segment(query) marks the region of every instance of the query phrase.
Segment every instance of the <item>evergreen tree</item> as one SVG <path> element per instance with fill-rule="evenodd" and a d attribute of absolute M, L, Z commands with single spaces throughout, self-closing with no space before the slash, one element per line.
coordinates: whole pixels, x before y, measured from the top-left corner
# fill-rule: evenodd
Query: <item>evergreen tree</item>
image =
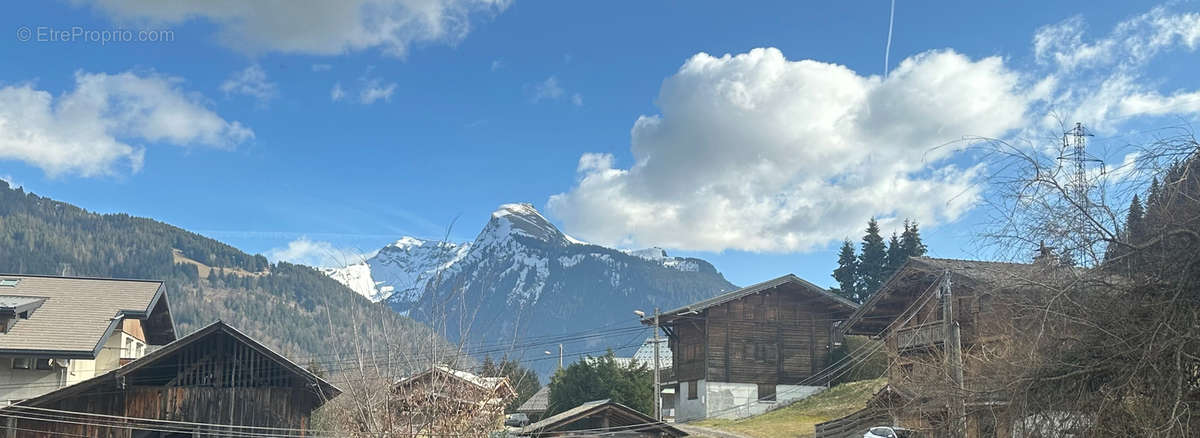
<path fill-rule="evenodd" d="M 1145 213 L 1139 198 L 1135 193 L 1132 199 L 1127 215 L 1124 228 L 1126 236 L 1128 242 L 1133 243 L 1139 243 L 1144 239 L 1145 231 L 1143 225 L 1143 221 Z"/>
<path fill-rule="evenodd" d="M 599 357 L 588 357 L 559 370 L 551 379 L 550 385 L 549 409 L 545 415 L 553 415 L 589 401 L 607 399 L 625 405 L 648 415 L 653 415 L 653 375 L 650 369 L 643 364 L 632 362 L 628 365 L 616 363 L 613 352 L 609 350 L 606 355 Z"/>
<path fill-rule="evenodd" d="M 880 279 L 881 283 L 889 277 L 904 264 L 908 257 L 897 234 L 893 232 L 887 247 L 886 256 L 886 267 L 882 276 Z"/>
<path fill-rule="evenodd" d="M 857 260 L 852 242 L 848 239 L 844 239 L 839 254 L 838 263 L 838 267 L 834 270 L 832 275 L 839 284 L 839 288 L 834 289 L 834 293 L 847 299 L 854 301 L 858 301 L 858 294 L 856 285 L 857 271 Z"/>
<path fill-rule="evenodd" d="M 902 247 L 907 257 L 917 257 L 925 255 L 927 251 L 927 247 L 922 241 L 919 230 L 917 221 L 906 219 L 904 225 L 904 230 L 900 237 Z"/>
<path fill-rule="evenodd" d="M 876 219 L 872 217 L 868 222 L 865 234 L 862 239 L 861 250 L 858 261 L 857 278 L 857 290 L 861 300 L 864 301 L 877 290 L 883 280 L 883 275 L 886 269 L 886 248 Z"/>

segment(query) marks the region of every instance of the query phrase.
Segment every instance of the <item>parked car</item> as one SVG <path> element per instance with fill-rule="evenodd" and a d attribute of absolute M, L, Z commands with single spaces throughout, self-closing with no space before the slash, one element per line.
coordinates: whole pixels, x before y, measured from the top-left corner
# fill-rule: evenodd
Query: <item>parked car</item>
<path fill-rule="evenodd" d="M 523 427 L 528 425 L 530 421 L 527 415 L 523 413 L 515 413 L 506 415 L 504 425 L 511 427 Z"/>
<path fill-rule="evenodd" d="M 865 438 L 915 438 L 919 436 L 914 430 L 890 426 L 871 427 L 863 436 Z"/>

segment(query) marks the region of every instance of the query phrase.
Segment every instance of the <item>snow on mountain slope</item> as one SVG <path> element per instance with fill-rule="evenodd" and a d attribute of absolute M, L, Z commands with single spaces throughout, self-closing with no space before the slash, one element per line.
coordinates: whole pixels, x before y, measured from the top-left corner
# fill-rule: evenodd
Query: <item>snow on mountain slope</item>
<path fill-rule="evenodd" d="M 387 300 L 393 304 L 414 303 L 421 297 L 429 282 L 440 275 L 444 278 L 461 275 L 464 270 L 477 270 L 484 264 L 501 277 L 513 277 L 514 281 L 507 295 L 509 303 L 529 303 L 537 300 L 545 286 L 552 266 L 561 269 L 568 269 L 587 259 L 608 265 L 619 272 L 620 266 L 611 257 L 613 250 L 584 242 L 562 233 L 530 204 L 503 204 L 492 214 L 488 223 L 473 242 L 455 243 L 426 240 L 406 236 L 380 250 L 378 254 L 364 262 L 341 268 L 323 269 L 326 274 L 373 301 Z M 685 272 L 699 272 L 701 260 L 668 256 L 664 249 L 655 247 L 641 250 L 626 250 L 622 253 L 672 269 Z M 555 248 L 588 247 L 594 250 L 547 258 L 543 246 Z M 469 275 L 458 287 L 470 287 L 479 276 Z M 610 283 L 619 284 L 620 273 L 613 271 Z M 539 250 L 530 250 L 531 244 Z"/>
<path fill-rule="evenodd" d="M 364 262 L 341 268 L 323 269 L 326 274 L 364 296 L 376 302 L 386 299 L 394 295 L 398 298 L 415 299 L 431 280 L 435 280 L 438 274 L 465 256 L 471 245 L 427 240 L 406 236 L 383 248 L 374 256 Z"/>
<path fill-rule="evenodd" d="M 661 248 L 625 251 L 582 242 L 563 233 L 529 204 L 506 204 L 499 207 L 473 241 L 465 243 L 446 243 L 406 237 L 380 250 L 378 254 L 362 264 L 328 271 L 329 275 L 374 300 L 384 300 L 393 310 L 427 322 L 435 323 L 453 339 L 500 343 L 531 336 L 546 336 L 630 323 L 630 309 L 671 308 L 704 299 L 735 288 L 709 263 L 697 258 L 671 257 Z M 538 371 L 550 372 L 547 361 Z"/>

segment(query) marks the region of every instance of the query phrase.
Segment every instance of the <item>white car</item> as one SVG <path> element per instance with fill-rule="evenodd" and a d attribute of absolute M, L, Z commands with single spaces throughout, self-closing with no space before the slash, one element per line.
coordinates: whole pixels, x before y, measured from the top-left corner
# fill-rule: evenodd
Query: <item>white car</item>
<path fill-rule="evenodd" d="M 886 426 L 882 426 L 878 427 L 873 427 L 866 432 L 863 436 L 865 438 L 912 438 L 917 436 L 913 430 L 896 427 Z"/>

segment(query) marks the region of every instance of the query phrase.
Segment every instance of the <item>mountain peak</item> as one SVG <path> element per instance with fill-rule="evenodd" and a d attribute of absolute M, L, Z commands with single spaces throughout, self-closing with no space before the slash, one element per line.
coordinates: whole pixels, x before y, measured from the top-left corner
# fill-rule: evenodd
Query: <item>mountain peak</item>
<path fill-rule="evenodd" d="M 564 234 L 547 219 L 530 203 L 511 203 L 502 205 L 492 213 L 490 221 L 477 239 L 481 243 L 488 240 L 501 239 L 514 235 L 524 236 L 557 245 L 568 245 L 576 243 L 582 243 Z"/>

